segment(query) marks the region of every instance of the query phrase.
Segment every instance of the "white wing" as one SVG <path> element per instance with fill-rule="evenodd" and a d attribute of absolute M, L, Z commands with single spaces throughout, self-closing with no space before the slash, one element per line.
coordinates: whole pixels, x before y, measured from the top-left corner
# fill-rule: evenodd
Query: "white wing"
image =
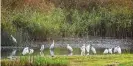
<path fill-rule="evenodd" d="M 117 49 L 119 54 L 121 54 L 121 48 L 119 46 Z"/>
<path fill-rule="evenodd" d="M 17 42 L 16 39 L 13 37 L 14 42 L 18 43 Z"/>
<path fill-rule="evenodd" d="M 31 54 L 35 51 L 32 49 L 31 49 L 30 50 L 29 54 Z"/>
<path fill-rule="evenodd" d="M 109 53 L 113 54 L 112 53 L 112 49 L 113 48 L 109 49 Z"/>
<path fill-rule="evenodd" d="M 81 51 L 85 51 L 85 46 L 82 46 L 81 49 Z"/>
<path fill-rule="evenodd" d="M 13 40 L 13 41 L 17 43 L 16 39 L 11 35 L 11 36 Z"/>
<path fill-rule="evenodd" d="M 53 49 L 54 47 L 54 39 L 53 42 L 50 47 L 50 49 Z"/>
<path fill-rule="evenodd" d="M 44 45 L 42 45 L 40 50 L 43 51 L 44 49 Z"/>
<path fill-rule="evenodd" d="M 114 53 L 118 52 L 117 47 L 114 48 Z"/>
<path fill-rule="evenodd" d="M 26 46 L 23 50 L 22 54 L 25 55 L 29 53 L 29 48 L 27 47 Z"/>
<path fill-rule="evenodd" d="M 73 51 L 72 47 L 71 46 L 67 46 L 67 49 L 71 51 Z"/>
<path fill-rule="evenodd" d="M 105 49 L 103 53 L 106 54 L 108 53 L 108 49 Z"/>
<path fill-rule="evenodd" d="M 96 51 L 94 47 L 92 45 L 91 49 L 94 54 L 96 54 Z"/>
<path fill-rule="evenodd" d="M 86 48 L 87 52 L 91 51 L 90 50 L 90 46 L 89 44 Z"/>
<path fill-rule="evenodd" d="M 54 48 L 54 44 L 51 44 L 50 49 L 53 49 Z"/>

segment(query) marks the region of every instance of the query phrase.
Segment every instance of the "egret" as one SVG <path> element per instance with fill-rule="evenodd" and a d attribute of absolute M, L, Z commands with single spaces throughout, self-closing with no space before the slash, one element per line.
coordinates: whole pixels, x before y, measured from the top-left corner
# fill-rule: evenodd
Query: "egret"
<path fill-rule="evenodd" d="M 70 56 L 73 55 L 72 51 L 73 51 L 72 47 L 68 44 L 67 45 L 67 49 L 69 53 L 68 55 Z"/>
<path fill-rule="evenodd" d="M 85 44 L 82 44 L 84 45 L 80 48 L 81 50 L 81 55 L 85 55 Z"/>
<path fill-rule="evenodd" d="M 92 54 L 96 54 L 96 49 L 92 46 L 91 47 L 91 51 L 94 53 Z"/>
<path fill-rule="evenodd" d="M 112 54 L 112 48 L 109 48 L 108 51 L 108 53 Z"/>
<path fill-rule="evenodd" d="M 87 53 L 87 55 L 89 55 L 90 49 L 90 44 L 86 47 Z"/>
<path fill-rule="evenodd" d="M 121 49 L 118 45 L 117 47 L 117 50 L 120 55 L 121 53 Z"/>
<path fill-rule="evenodd" d="M 22 54 L 24 55 L 29 54 L 29 47 L 25 47 L 23 50 Z"/>
<path fill-rule="evenodd" d="M 13 42 L 17 43 L 17 40 L 11 35 Z M 15 55 L 17 50 L 13 50 L 12 55 Z"/>
<path fill-rule="evenodd" d="M 118 52 L 117 47 L 114 48 L 114 53 Z"/>
<path fill-rule="evenodd" d="M 45 45 L 41 45 L 40 51 L 40 55 L 42 55 L 43 54 L 44 46 Z"/>
<path fill-rule="evenodd" d="M 29 54 L 33 54 L 34 52 L 34 50 L 33 49 L 29 49 Z"/>
<path fill-rule="evenodd" d="M 49 50 L 50 48 L 50 54 L 53 58 L 54 56 L 54 39 L 53 42 L 50 47 Z"/>
<path fill-rule="evenodd" d="M 108 54 L 109 50 L 107 49 L 105 49 L 103 53 L 104 54 Z"/>
<path fill-rule="evenodd" d="M 12 38 L 15 43 L 17 43 L 16 39 L 11 35 Z"/>
<path fill-rule="evenodd" d="M 9 57 L 6 58 L 12 59 L 13 59 L 13 58 L 15 55 L 17 50 L 14 49 Z"/>

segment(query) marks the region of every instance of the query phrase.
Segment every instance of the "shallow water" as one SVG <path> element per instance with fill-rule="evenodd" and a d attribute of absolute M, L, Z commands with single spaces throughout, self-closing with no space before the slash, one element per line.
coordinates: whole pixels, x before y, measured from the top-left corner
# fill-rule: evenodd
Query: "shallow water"
<path fill-rule="evenodd" d="M 103 54 L 104 49 L 107 48 L 114 48 L 116 46 L 120 46 L 122 48 L 122 52 L 125 53 L 133 53 L 133 40 L 128 38 L 127 39 L 123 39 L 109 38 L 96 37 L 92 37 L 90 38 L 70 38 L 56 39 L 55 42 L 55 55 L 67 55 L 68 52 L 66 48 L 66 44 L 70 44 L 70 47 L 71 45 L 74 49 L 73 54 L 76 55 L 80 55 L 80 46 L 81 48 L 82 44 L 86 44 L 86 45 L 90 44 L 94 46 L 96 48 L 97 54 Z M 13 49 L 17 49 L 17 51 L 16 56 L 20 56 L 23 54 L 21 54 L 23 49 L 25 46 L 29 46 L 29 47 L 34 49 L 35 53 L 31 55 L 39 55 L 40 49 L 40 47 L 43 43 L 45 46 L 44 55 L 49 55 L 49 47 L 52 42 L 53 41 L 48 41 L 46 42 L 30 42 L 30 45 L 29 45 L 25 43 L 22 45 L 17 47 L 17 46 L 12 47 L 8 46 L 4 47 L 0 47 L 2 48 L 1 51 L 1 57 L 4 58 L 5 58 L 10 55 L 13 50 Z M 90 54 L 92 54 L 91 52 Z"/>

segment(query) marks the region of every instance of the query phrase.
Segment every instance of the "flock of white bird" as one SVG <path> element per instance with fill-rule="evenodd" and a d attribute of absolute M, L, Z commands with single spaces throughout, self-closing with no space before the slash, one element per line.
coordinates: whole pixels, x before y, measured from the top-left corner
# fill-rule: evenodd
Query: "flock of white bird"
<path fill-rule="evenodd" d="M 30 48 L 29 50 L 29 47 L 25 47 L 22 52 L 22 55 L 31 54 L 35 51 L 34 50 Z"/>
<path fill-rule="evenodd" d="M 86 46 L 85 45 L 84 43 L 82 47 L 80 47 L 82 57 L 83 55 L 84 57 L 86 51 L 88 56 L 89 55 L 91 50 L 93 54 L 96 54 L 96 50 L 93 46 L 89 44 Z M 113 48 L 106 48 L 103 52 L 103 54 L 109 54 L 116 53 L 121 54 L 122 51 L 121 50 L 120 46 L 117 46 Z M 27 47 L 25 47 L 22 52 L 22 55 L 31 54 L 35 53 L 33 52 L 35 51 L 31 48 Z M 54 48 L 55 44 L 53 39 L 53 43 L 52 43 L 49 48 L 50 50 L 50 54 L 53 58 L 54 56 Z M 66 48 L 68 51 L 68 56 L 72 56 L 73 54 L 73 49 L 68 43 Z M 41 45 L 40 51 L 40 55 L 43 55 L 43 52 L 45 48 L 44 45 Z M 12 58 L 16 53 L 17 50 L 13 50 L 12 54 L 7 58 Z M 11 35 L 12 38 L 15 43 L 17 43 L 16 39 Z M 113 50 L 114 48 L 114 52 Z"/>

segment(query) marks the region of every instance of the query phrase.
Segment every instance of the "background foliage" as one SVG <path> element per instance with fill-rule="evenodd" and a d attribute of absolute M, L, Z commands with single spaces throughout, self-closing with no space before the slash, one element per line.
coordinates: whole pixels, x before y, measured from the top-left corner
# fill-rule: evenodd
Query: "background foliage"
<path fill-rule="evenodd" d="M 131 0 L 2 0 L 2 21 L 1 23 L 2 35 L 5 36 L 5 33 L 9 35 L 12 34 L 17 38 L 21 40 L 26 41 L 26 39 L 32 39 L 41 41 L 46 40 L 50 39 L 48 38 L 61 37 L 82 37 L 90 35 L 94 36 L 111 37 L 123 38 L 128 37 L 133 37 L 133 1 Z M 6 38 L 4 39 L 8 39 L 10 38 Z"/>

